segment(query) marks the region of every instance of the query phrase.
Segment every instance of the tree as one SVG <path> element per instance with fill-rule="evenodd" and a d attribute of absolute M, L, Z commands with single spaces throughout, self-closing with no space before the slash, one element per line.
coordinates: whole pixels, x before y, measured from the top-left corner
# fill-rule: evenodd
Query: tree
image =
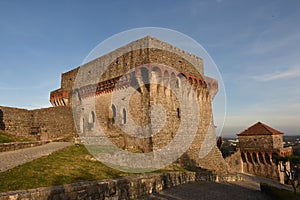
<path fill-rule="evenodd" d="M 298 186 L 299 188 L 300 172 L 300 157 L 291 155 L 292 156 L 274 156 L 273 158 L 276 163 L 279 164 L 280 168 L 281 171 L 285 173 L 285 174 L 288 179 L 288 181 L 292 186 L 295 194 L 297 191 Z"/>

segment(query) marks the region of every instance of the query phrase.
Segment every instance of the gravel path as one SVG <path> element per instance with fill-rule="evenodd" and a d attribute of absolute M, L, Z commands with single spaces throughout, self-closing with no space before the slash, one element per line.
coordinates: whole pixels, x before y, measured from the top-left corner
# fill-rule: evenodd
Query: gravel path
<path fill-rule="evenodd" d="M 141 198 L 139 200 L 211 200 L 209 199 L 218 200 L 242 200 L 240 199 L 247 200 L 272 200 L 267 196 L 260 192 L 258 183 L 250 181 L 229 182 L 223 182 L 219 183 L 202 181 L 203 182 L 197 182 L 191 183 L 168 189 L 152 195 Z"/>
<path fill-rule="evenodd" d="M 5 152 L 0 153 L 0 172 L 2 172 L 20 165 L 33 160 L 50 154 L 54 152 L 64 148 L 72 145 L 72 143 L 66 142 L 54 142 L 43 145 L 35 147 L 17 150 L 13 151 Z"/>

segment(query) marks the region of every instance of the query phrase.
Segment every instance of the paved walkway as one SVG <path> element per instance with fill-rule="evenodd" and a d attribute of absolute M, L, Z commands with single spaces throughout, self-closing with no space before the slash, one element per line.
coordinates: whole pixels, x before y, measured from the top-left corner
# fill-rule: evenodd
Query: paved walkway
<path fill-rule="evenodd" d="M 54 152 L 64 148 L 68 146 L 72 145 L 72 143 L 66 142 L 53 142 L 40 146 L 23 149 L 13 151 L 5 152 L 0 153 L 0 172 L 2 172 L 15 167 L 17 166 L 41 157 L 46 156 Z"/>
<path fill-rule="evenodd" d="M 242 200 L 240 199 L 247 200 L 272 200 L 263 193 L 261 193 L 259 188 L 259 184 L 253 181 L 224 182 L 219 183 L 202 181 L 200 182 L 196 182 L 183 185 L 165 190 L 155 194 L 138 199 L 141 200 L 211 200 L 209 199 L 218 200 Z"/>
<path fill-rule="evenodd" d="M 254 182 L 258 184 L 261 183 L 265 183 L 271 186 L 276 187 L 280 189 L 283 189 L 293 191 L 292 186 L 288 185 L 285 185 L 273 180 L 266 178 L 262 177 L 249 174 L 243 173 L 244 179 L 250 182 Z"/>

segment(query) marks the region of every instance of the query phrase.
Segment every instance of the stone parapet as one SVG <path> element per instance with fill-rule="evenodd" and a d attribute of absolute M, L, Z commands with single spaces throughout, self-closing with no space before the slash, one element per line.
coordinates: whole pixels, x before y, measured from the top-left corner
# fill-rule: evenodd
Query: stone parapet
<path fill-rule="evenodd" d="M 128 177 L 116 179 L 85 182 L 71 184 L 60 186 L 49 187 L 26 190 L 13 191 L 13 192 L 0 193 L 0 200 L 15 199 L 21 200 L 28 199 L 125 199 L 136 199 L 142 196 L 147 195 L 161 191 L 165 189 L 196 181 L 212 181 L 216 182 L 223 181 L 240 181 L 243 177 L 237 174 L 226 174 L 222 175 L 205 173 L 203 174 L 192 172 L 167 172 L 163 173 L 158 173 L 146 174 L 138 176 Z"/>
<path fill-rule="evenodd" d="M 0 144 L 0 152 L 14 151 L 15 150 L 27 148 L 43 145 L 50 142 L 51 141 L 34 141 L 32 142 L 18 142 L 6 143 Z"/>

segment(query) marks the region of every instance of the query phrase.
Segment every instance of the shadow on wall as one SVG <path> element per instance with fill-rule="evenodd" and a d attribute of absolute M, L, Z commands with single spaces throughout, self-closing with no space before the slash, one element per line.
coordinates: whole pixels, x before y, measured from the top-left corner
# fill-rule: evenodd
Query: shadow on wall
<path fill-rule="evenodd" d="M 3 119 L 3 112 L 0 108 L 0 130 L 5 130 L 5 125 Z"/>

